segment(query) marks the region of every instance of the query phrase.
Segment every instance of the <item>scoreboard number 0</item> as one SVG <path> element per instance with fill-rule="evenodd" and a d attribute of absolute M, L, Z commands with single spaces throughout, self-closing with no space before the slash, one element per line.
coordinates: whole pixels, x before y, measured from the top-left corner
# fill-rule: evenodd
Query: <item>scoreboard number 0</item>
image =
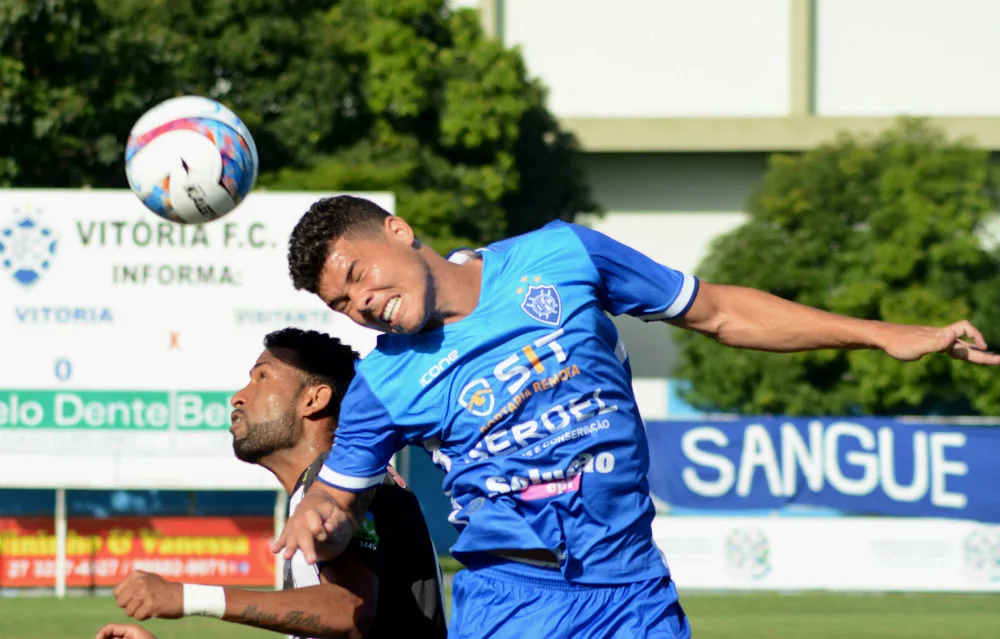
<path fill-rule="evenodd" d="M 54 372 L 56 379 L 60 381 L 66 381 L 70 379 L 72 375 L 72 366 L 69 360 L 65 359 L 60 359 L 55 362 Z"/>

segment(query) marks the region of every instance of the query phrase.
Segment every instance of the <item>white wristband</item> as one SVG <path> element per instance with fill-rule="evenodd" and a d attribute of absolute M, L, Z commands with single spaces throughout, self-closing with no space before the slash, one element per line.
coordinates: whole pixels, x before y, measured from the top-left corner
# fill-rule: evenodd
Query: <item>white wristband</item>
<path fill-rule="evenodd" d="M 183 588 L 183 616 L 203 616 L 221 619 L 225 615 L 226 601 L 224 588 L 220 586 L 212 586 L 184 583 Z"/>

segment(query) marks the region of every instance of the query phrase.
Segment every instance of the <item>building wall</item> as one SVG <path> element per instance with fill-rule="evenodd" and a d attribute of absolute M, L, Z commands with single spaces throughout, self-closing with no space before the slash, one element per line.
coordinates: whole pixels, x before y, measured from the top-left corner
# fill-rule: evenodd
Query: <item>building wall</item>
<path fill-rule="evenodd" d="M 993 0 L 838 0 L 816 2 L 816 112 L 821 115 L 837 116 L 914 114 L 929 115 L 995 115 L 1000 113 L 1000 84 L 993 79 L 1000 64 L 1000 37 L 996 34 L 1000 19 L 1000 3 Z"/>
<path fill-rule="evenodd" d="M 507 44 L 521 46 L 530 71 L 543 79 L 550 89 L 550 108 L 561 117 L 619 117 L 766 116 L 787 115 L 790 74 L 788 7 L 787 0 L 616 0 L 506 0 L 500 18 L 502 37 Z"/>
<path fill-rule="evenodd" d="M 499 2 L 460 2 L 455 4 L 495 7 L 497 32 L 505 43 L 521 47 L 529 69 L 550 87 L 550 108 L 563 118 L 710 117 L 791 116 L 795 58 L 810 57 L 814 114 L 822 116 L 879 116 L 906 113 L 933 115 L 995 115 L 1000 112 L 1000 85 L 993 80 L 1000 65 L 1000 41 L 995 32 L 1000 20 L 1000 3 L 991 0 L 847 0 L 800 2 L 793 0 L 620 0 L 503 0 Z M 795 23 L 801 10 L 809 14 L 806 51 L 794 50 Z"/>
<path fill-rule="evenodd" d="M 713 238 L 738 226 L 745 218 L 746 203 L 764 175 L 767 159 L 764 154 L 591 154 L 584 160 L 595 198 L 607 212 L 601 218 L 585 217 L 580 221 L 674 269 L 695 273 Z M 650 324 L 626 316 L 614 319 L 629 351 L 635 376 L 642 378 L 665 378 L 671 374 L 676 355 L 670 336 L 676 329 L 661 323 Z"/>

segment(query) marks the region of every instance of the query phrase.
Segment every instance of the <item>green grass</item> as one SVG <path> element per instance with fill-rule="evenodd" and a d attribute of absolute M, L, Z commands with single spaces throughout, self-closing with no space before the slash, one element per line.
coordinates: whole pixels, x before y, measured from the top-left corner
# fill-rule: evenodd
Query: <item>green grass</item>
<path fill-rule="evenodd" d="M 682 595 L 682 602 L 691 619 L 695 639 L 794 639 L 912 639 L 927 638 L 1000 639 L 1000 595 L 857 595 L 818 593 L 794 594 L 714 594 Z M 0 638 L 8 639 L 90 639 L 104 623 L 127 621 L 111 599 L 104 597 L 72 597 L 61 601 L 50 598 L 23 597 L 19 598 L 0 598 Z M 278 636 L 266 632 L 206 619 L 186 619 L 177 621 L 152 621 L 144 624 L 161 639 L 252 639 Z"/>
<path fill-rule="evenodd" d="M 100 628 L 107 623 L 132 623 L 116 605 L 111 597 L 72 597 L 62 600 L 46 597 L 0 598 L 0 639 L 93 639 Z M 154 620 L 141 624 L 161 639 L 271 639 L 280 636 L 269 632 L 203 618 L 189 618 L 178 620 Z"/>
<path fill-rule="evenodd" d="M 697 639 L 788 639 L 797 638 L 822 639 L 910 639 L 925 638 L 1000 639 L 1000 595 L 958 594 L 834 594 L 828 593 L 782 594 L 686 595 L 681 592 L 681 601 L 691 621 L 693 637 Z"/>

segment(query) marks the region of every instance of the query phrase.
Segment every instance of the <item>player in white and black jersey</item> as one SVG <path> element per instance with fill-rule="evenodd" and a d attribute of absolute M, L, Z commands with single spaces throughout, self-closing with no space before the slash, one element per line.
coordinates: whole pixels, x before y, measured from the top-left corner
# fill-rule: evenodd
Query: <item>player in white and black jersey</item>
<path fill-rule="evenodd" d="M 345 552 L 331 561 L 308 565 L 299 554 L 284 563 L 284 590 L 273 592 L 174 583 L 153 574 L 135 571 L 115 588 L 114 595 L 127 614 L 139 620 L 201 615 L 289 634 L 293 637 L 344 637 L 377 639 L 391 637 L 446 638 L 446 627 L 439 567 L 436 554 L 417 500 L 394 471 L 376 491 L 365 517 Z M 321 469 L 334 437 L 342 395 L 352 380 L 357 354 L 338 340 L 319 332 L 284 329 L 265 336 L 264 349 L 251 370 L 249 384 L 233 396 L 232 431 L 234 452 L 240 460 L 270 469 L 288 493 L 291 513 Z M 112 624 L 102 629 L 97 637 L 150 637 L 148 631 L 130 624 Z"/>
<path fill-rule="evenodd" d="M 307 564 L 300 554 L 284 562 L 284 589 L 308 587 L 319 584 L 324 570 L 335 569 L 344 557 L 361 562 L 379 577 L 378 609 L 387 614 L 376 614 L 367 637 L 444 637 L 446 632 L 436 553 L 426 528 L 418 502 L 401 477 L 391 468 L 383 483 L 377 490 L 364 520 L 343 554 L 331 563 L 319 562 L 315 565 Z M 289 513 L 293 511 L 318 474 L 326 458 L 325 452 L 302 474 L 289 500 Z"/>

